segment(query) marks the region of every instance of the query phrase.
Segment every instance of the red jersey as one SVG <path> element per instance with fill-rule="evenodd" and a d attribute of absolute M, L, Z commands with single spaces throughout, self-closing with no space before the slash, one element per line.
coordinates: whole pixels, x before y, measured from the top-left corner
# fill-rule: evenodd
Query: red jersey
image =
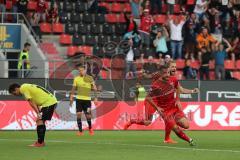
<path fill-rule="evenodd" d="M 41 13 L 45 12 L 45 11 L 47 8 L 45 3 L 47 2 L 44 0 L 38 0 L 37 7 L 37 12 Z"/>
<path fill-rule="evenodd" d="M 140 29 L 147 32 L 150 32 L 151 27 L 154 23 L 154 21 L 151 15 L 146 15 L 148 16 L 143 16 L 141 19 L 141 24 Z"/>
<path fill-rule="evenodd" d="M 176 100 L 175 99 L 175 90 L 176 92 L 175 85 L 171 82 L 165 82 L 159 79 L 160 80 L 154 81 L 152 83 L 151 90 L 149 94 L 152 98 L 154 102 L 155 102 L 157 106 L 165 110 L 164 111 L 164 112 L 170 110 L 174 107 L 175 107 Z"/>

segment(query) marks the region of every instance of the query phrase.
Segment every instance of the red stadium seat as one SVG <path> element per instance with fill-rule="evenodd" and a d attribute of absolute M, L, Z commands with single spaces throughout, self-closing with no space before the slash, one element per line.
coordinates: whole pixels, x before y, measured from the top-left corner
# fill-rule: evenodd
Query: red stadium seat
<path fill-rule="evenodd" d="M 195 4 L 195 0 L 187 0 L 187 5 L 194 5 Z"/>
<path fill-rule="evenodd" d="M 108 10 L 110 11 L 111 9 L 111 5 L 110 4 L 105 2 L 101 2 L 100 4 L 99 2 L 99 6 L 104 7 Z"/>
<path fill-rule="evenodd" d="M 118 16 L 115 14 L 106 14 L 106 17 L 105 18 L 108 23 L 117 23 L 118 21 Z"/>
<path fill-rule="evenodd" d="M 177 59 L 176 61 L 176 65 L 177 69 L 183 69 L 185 66 L 185 61 L 182 59 Z"/>
<path fill-rule="evenodd" d="M 167 16 L 165 15 L 156 15 L 155 18 L 155 22 L 159 24 L 164 24 L 166 22 L 167 18 Z"/>
<path fill-rule="evenodd" d="M 93 51 L 93 48 L 90 46 L 81 46 L 81 52 L 85 53 L 85 55 L 92 55 Z"/>
<path fill-rule="evenodd" d="M 123 5 L 125 11 L 129 13 L 131 12 L 131 8 L 130 3 L 124 3 L 124 7 Z"/>
<path fill-rule="evenodd" d="M 7 0 L 6 3 L 6 10 L 11 10 L 12 8 L 12 1 Z"/>
<path fill-rule="evenodd" d="M 236 63 L 236 68 L 239 69 L 240 69 L 240 60 L 237 60 Z"/>
<path fill-rule="evenodd" d="M 113 3 L 111 7 L 111 12 L 118 12 L 118 13 L 123 11 L 123 7 L 122 4 L 118 3 Z"/>
<path fill-rule="evenodd" d="M 36 10 L 37 6 L 37 1 L 30 0 L 28 3 L 27 9 L 30 10 Z"/>
<path fill-rule="evenodd" d="M 108 72 L 104 70 L 101 70 L 101 75 L 102 79 L 108 79 L 109 77 Z"/>
<path fill-rule="evenodd" d="M 64 31 L 64 29 L 63 24 L 59 23 L 54 23 L 52 26 L 53 33 L 63 33 Z"/>
<path fill-rule="evenodd" d="M 225 69 L 230 69 L 231 70 L 235 69 L 235 65 L 234 61 L 230 60 L 226 60 L 225 59 L 224 64 Z"/>
<path fill-rule="evenodd" d="M 181 11 L 180 7 L 180 6 L 181 5 L 177 4 L 175 5 L 174 6 L 174 13 L 180 13 L 180 9 Z"/>
<path fill-rule="evenodd" d="M 191 67 L 195 69 L 199 69 L 200 65 L 199 61 L 192 61 L 191 63 Z"/>
<path fill-rule="evenodd" d="M 118 18 L 118 22 L 121 23 L 125 23 L 126 21 L 124 17 L 124 14 L 120 14 Z"/>
<path fill-rule="evenodd" d="M 103 58 L 102 61 L 103 66 L 109 68 L 110 68 L 110 59 L 107 58 Z"/>
<path fill-rule="evenodd" d="M 40 28 L 41 32 L 46 33 L 48 34 L 52 32 L 52 27 L 50 23 L 42 22 L 44 23 L 40 23 Z"/>
<path fill-rule="evenodd" d="M 67 55 L 70 56 L 74 56 L 77 51 L 78 48 L 75 46 L 69 46 L 67 49 Z"/>
<path fill-rule="evenodd" d="M 240 72 L 238 71 L 234 71 L 232 76 L 234 77 L 232 78 L 235 78 L 239 80 L 240 80 Z"/>
<path fill-rule="evenodd" d="M 59 43 L 63 45 L 68 45 L 72 44 L 72 36 L 67 34 L 62 34 L 59 39 Z"/>

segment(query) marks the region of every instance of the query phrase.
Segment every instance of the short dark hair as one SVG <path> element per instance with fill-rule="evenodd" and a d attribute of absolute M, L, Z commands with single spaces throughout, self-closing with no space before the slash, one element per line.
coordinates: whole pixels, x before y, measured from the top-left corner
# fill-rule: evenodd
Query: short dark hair
<path fill-rule="evenodd" d="M 159 72 L 162 73 L 164 72 L 162 71 L 169 68 L 169 65 L 167 64 L 162 65 L 159 69 Z"/>
<path fill-rule="evenodd" d="M 24 44 L 24 48 L 29 47 L 27 46 L 31 46 L 31 44 L 27 42 Z"/>
<path fill-rule="evenodd" d="M 80 64 L 78 67 L 78 68 L 82 68 L 85 69 L 86 68 L 85 65 Z"/>
<path fill-rule="evenodd" d="M 20 88 L 20 85 L 16 83 L 14 83 L 10 85 L 8 91 L 10 92 L 8 93 L 13 93 L 14 92 L 16 88 Z"/>

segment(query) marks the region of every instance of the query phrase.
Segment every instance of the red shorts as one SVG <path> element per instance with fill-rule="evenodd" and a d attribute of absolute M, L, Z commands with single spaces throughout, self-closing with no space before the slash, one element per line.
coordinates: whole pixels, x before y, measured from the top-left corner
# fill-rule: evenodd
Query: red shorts
<path fill-rule="evenodd" d="M 168 110 L 164 112 L 162 117 L 165 123 L 165 126 L 171 127 L 171 128 L 176 124 L 177 124 L 180 119 L 185 118 L 186 118 L 186 117 L 183 111 L 178 109 L 178 108 L 175 107 L 175 108 Z"/>
<path fill-rule="evenodd" d="M 151 120 L 152 118 L 152 117 L 156 111 L 156 110 L 149 102 L 145 100 L 144 102 L 145 108 L 145 119 L 147 120 Z"/>

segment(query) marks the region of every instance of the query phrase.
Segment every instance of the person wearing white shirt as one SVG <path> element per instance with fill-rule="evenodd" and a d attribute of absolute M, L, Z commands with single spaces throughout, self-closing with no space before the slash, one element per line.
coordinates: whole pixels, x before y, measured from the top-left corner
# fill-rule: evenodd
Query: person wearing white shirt
<path fill-rule="evenodd" d="M 133 45 L 133 40 L 131 39 L 129 39 L 129 44 L 128 42 L 129 46 L 129 49 L 126 55 L 126 59 L 125 57 L 126 63 L 126 74 L 125 78 L 128 78 L 129 73 L 131 72 L 133 74 L 133 78 L 137 77 L 136 76 L 136 67 L 134 63 L 134 56 L 135 58 L 134 54 Z"/>
<path fill-rule="evenodd" d="M 204 14 L 206 11 L 208 7 L 208 2 L 205 0 L 197 0 L 196 3 L 194 10 L 194 12 L 197 16 L 198 20 L 201 20 L 203 18 Z"/>
<path fill-rule="evenodd" d="M 170 40 L 171 40 L 170 42 L 172 54 L 172 58 L 175 59 L 182 58 L 182 51 L 183 41 L 182 32 L 183 26 L 186 20 L 186 17 L 184 17 L 181 21 L 180 18 L 181 17 L 177 17 L 173 19 L 170 19 L 169 23 L 170 31 Z"/>

